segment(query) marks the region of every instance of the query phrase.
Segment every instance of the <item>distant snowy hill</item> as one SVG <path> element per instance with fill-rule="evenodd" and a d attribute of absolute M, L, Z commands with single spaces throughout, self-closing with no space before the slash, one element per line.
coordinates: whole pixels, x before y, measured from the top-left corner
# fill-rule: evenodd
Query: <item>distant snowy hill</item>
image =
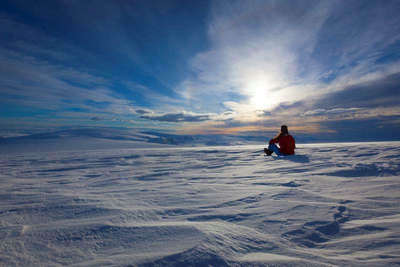
<path fill-rule="evenodd" d="M 128 129 L 106 128 L 80 128 L 35 134 L 23 136 L 0 138 L 0 153 L 21 152 L 53 151 L 76 150 L 110 149 L 113 148 L 136 148 L 155 147 L 178 146 L 200 146 L 235 145 L 261 143 L 266 139 L 262 137 L 209 135 L 178 135 L 155 132 L 141 132 Z"/>
<path fill-rule="evenodd" d="M 97 129 L 91 128 L 84 128 L 82 129 L 76 129 L 42 133 L 16 137 L 0 138 L 0 153 L 21 152 L 55 151 L 74 150 L 89 150 L 98 149 L 121 148 L 159 147 L 161 142 L 155 142 L 159 137 L 148 134 L 143 134 L 131 131 L 106 128 L 101 128 Z"/>

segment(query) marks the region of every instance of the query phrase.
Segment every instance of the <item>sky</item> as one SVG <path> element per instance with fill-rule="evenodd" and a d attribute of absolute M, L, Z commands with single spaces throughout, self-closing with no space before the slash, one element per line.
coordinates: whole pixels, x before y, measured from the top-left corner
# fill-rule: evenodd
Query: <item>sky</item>
<path fill-rule="evenodd" d="M 161 0 L 157 1 L 53 0 L 49 1 L 3 0 L 0 4 L 0 136 L 9 136 L 50 130 L 83 127 L 119 127 L 145 131 L 149 130 L 179 134 L 192 134 L 269 135 L 279 130 L 281 124 L 286 124 L 292 133 L 314 137 L 323 136 L 339 140 L 400 140 L 400 15 L 400 1 L 353 1 L 349 0 L 315 1 L 310 0 L 214 1 Z"/>

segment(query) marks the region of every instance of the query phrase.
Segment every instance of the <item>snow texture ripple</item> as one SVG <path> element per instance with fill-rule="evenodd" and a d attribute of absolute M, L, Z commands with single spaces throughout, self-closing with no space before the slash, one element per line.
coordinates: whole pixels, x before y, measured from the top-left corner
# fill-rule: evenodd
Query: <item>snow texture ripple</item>
<path fill-rule="evenodd" d="M 332 144 L 299 145 L 296 156 L 282 157 L 263 157 L 262 146 L 183 148 L 179 149 L 165 148 L 62 152 L 0 155 L 0 266 L 100 266 L 266 266 L 383 266 L 400 264 L 400 142 L 382 143 Z"/>

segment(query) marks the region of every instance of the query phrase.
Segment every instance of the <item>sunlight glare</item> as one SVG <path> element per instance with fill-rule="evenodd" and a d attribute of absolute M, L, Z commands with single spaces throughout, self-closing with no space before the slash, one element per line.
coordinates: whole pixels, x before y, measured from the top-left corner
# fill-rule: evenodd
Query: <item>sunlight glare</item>
<path fill-rule="evenodd" d="M 260 77 L 252 77 L 248 80 L 246 90 L 249 96 L 249 103 L 253 109 L 258 110 L 264 110 L 272 107 L 277 104 L 274 98 L 274 94 L 268 89 L 273 88 L 273 83 L 271 80 L 264 76 Z"/>

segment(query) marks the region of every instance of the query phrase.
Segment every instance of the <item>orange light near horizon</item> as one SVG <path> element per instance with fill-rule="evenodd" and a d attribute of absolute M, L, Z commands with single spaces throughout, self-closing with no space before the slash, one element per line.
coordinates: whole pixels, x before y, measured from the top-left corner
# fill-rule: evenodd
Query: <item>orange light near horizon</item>
<path fill-rule="evenodd" d="M 233 127 L 227 127 L 212 125 L 199 125 L 195 127 L 188 127 L 178 130 L 179 134 L 204 135 L 210 134 L 223 135 L 236 135 L 246 133 L 258 133 L 261 135 L 265 132 L 279 132 L 280 128 L 280 125 L 276 126 L 267 126 L 269 127 L 253 125 Z M 313 124 L 312 125 L 300 126 L 295 125 L 293 126 L 289 126 L 289 131 L 296 133 L 312 134 L 319 133 L 332 133 L 336 131 L 326 129 L 322 129 L 319 125 Z"/>

